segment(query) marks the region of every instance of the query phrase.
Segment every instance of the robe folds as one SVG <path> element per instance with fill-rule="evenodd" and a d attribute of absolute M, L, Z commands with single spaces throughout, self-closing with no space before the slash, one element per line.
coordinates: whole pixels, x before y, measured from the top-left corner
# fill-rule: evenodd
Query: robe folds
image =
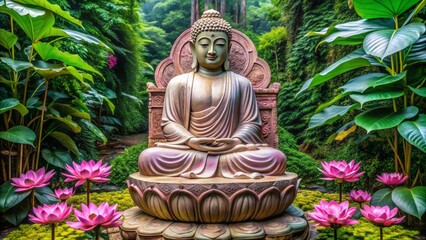
<path fill-rule="evenodd" d="M 224 73 L 223 78 L 214 81 L 222 81 L 223 93 L 217 105 L 197 112 L 191 111 L 192 98 L 193 84 L 197 80 L 193 72 L 174 77 L 167 86 L 162 117 L 162 127 L 167 143 L 157 143 L 156 147 L 148 148 L 141 153 L 138 161 L 140 174 L 150 176 L 179 176 L 189 178 L 207 178 L 214 177 L 237 178 L 259 178 L 265 175 L 285 175 L 286 157 L 280 150 L 265 146 L 261 131 L 261 122 L 259 110 L 254 92 L 250 81 L 244 77 L 230 71 Z M 194 150 L 185 144 L 191 137 L 204 138 L 238 138 L 251 150 L 222 154 L 222 155 Z"/>

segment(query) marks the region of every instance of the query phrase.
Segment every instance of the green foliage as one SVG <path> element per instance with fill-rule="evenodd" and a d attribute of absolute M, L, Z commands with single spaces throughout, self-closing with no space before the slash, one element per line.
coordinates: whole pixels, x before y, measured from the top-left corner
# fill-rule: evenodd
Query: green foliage
<path fill-rule="evenodd" d="M 51 233 L 50 226 L 46 225 L 32 224 L 21 224 L 18 229 L 13 231 L 6 236 L 3 240 L 22 240 L 29 239 L 40 240 L 51 239 Z M 55 239 L 70 240 L 74 240 L 80 237 L 85 237 L 84 231 L 80 230 L 76 230 L 70 227 L 66 223 L 56 224 L 55 230 L 57 235 L 56 235 Z"/>
<path fill-rule="evenodd" d="M 304 153 L 299 150 L 294 136 L 283 128 L 279 126 L 279 149 L 286 155 L 287 159 L 287 167 L 286 171 L 295 172 L 302 180 L 302 185 L 311 184 L 316 183 L 321 175 L 320 174 L 317 168 L 321 165 L 308 155 Z"/>
<path fill-rule="evenodd" d="M 141 152 L 149 146 L 146 141 L 141 143 L 127 148 L 123 154 L 113 159 L 110 164 L 112 167 L 112 172 L 110 176 L 110 182 L 115 185 L 121 186 L 125 186 L 129 175 L 135 172 L 138 172 L 138 159 Z"/>
<path fill-rule="evenodd" d="M 413 180 L 416 185 L 416 179 L 411 177 L 414 173 L 411 162 L 412 145 L 425 152 L 426 135 L 423 134 L 425 126 L 415 126 L 424 123 L 420 109 L 424 100 L 422 94 L 416 95 L 417 90 L 412 90 L 422 88 L 425 82 L 424 76 L 418 75 L 419 69 L 426 60 L 418 56 L 426 54 L 426 48 L 417 46 L 424 45 L 426 26 L 422 20 L 412 18 L 424 8 L 425 4 L 420 4 L 412 11 L 406 11 L 418 2 L 417 0 L 407 1 L 378 2 L 373 0 L 354 0 L 355 9 L 363 20 L 349 22 L 326 28 L 319 32 L 309 33 L 309 36 L 322 36 L 326 38 L 323 42 L 327 42 L 339 45 L 363 45 L 359 49 L 342 58 L 305 82 L 299 93 L 330 80 L 337 76 L 358 68 L 374 66 L 377 68 L 368 70 L 381 70 L 375 75 L 367 74 L 350 80 L 344 87 L 344 92 L 330 101 L 334 103 L 342 99 L 349 93 L 351 98 L 361 104 L 355 113 L 355 123 L 369 132 L 375 130 L 394 129 L 393 133 L 386 136 L 394 153 L 395 171 L 401 171 L 409 177 L 408 184 Z M 336 115 L 324 114 L 328 107 L 312 117 L 315 121 L 317 126 L 333 122 L 345 114 Z M 376 76 L 386 71 L 385 77 L 377 81 Z M 359 85 L 365 85 L 360 92 Z M 397 135 L 398 129 L 402 138 Z M 416 124 L 411 120 L 418 120 Z M 358 25 L 354 30 L 353 25 Z M 347 31 L 350 27 L 352 31 Z"/>

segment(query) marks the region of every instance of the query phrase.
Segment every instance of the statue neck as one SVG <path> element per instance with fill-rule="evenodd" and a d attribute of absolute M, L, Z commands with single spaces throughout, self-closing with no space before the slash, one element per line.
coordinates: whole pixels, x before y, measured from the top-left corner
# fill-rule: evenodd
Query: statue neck
<path fill-rule="evenodd" d="M 209 77 L 213 77 L 221 75 L 221 74 L 225 72 L 224 71 L 221 67 L 217 69 L 207 69 L 200 66 L 199 67 L 197 73 L 199 73 L 201 75 Z"/>

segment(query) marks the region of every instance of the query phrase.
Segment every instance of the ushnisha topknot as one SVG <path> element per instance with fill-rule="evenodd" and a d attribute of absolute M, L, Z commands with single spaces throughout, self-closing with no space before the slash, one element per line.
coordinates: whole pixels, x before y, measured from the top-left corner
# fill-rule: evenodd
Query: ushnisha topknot
<path fill-rule="evenodd" d="M 194 43 L 199 33 L 206 31 L 215 31 L 224 32 L 227 34 L 229 42 L 231 41 L 232 34 L 231 29 L 232 31 L 232 28 L 230 24 L 222 18 L 221 14 L 217 11 L 212 9 L 208 10 L 207 10 L 202 14 L 201 18 L 196 21 L 191 28 L 191 39 Z"/>

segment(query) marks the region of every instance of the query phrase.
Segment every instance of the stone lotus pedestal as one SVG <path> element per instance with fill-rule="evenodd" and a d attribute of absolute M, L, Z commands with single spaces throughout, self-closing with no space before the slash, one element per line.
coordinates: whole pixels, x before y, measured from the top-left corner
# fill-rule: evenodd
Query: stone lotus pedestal
<path fill-rule="evenodd" d="M 288 172 L 284 176 L 268 176 L 261 179 L 230 179 L 220 178 L 198 179 L 187 179 L 179 177 L 154 177 L 144 176 L 138 173 L 130 175 L 128 186 L 133 200 L 138 207 L 126 210 L 124 224 L 120 227 L 122 238 L 127 239 L 307 239 L 309 235 L 308 223 L 301 214 L 286 212 L 296 196 L 299 182 L 296 174 Z"/>

